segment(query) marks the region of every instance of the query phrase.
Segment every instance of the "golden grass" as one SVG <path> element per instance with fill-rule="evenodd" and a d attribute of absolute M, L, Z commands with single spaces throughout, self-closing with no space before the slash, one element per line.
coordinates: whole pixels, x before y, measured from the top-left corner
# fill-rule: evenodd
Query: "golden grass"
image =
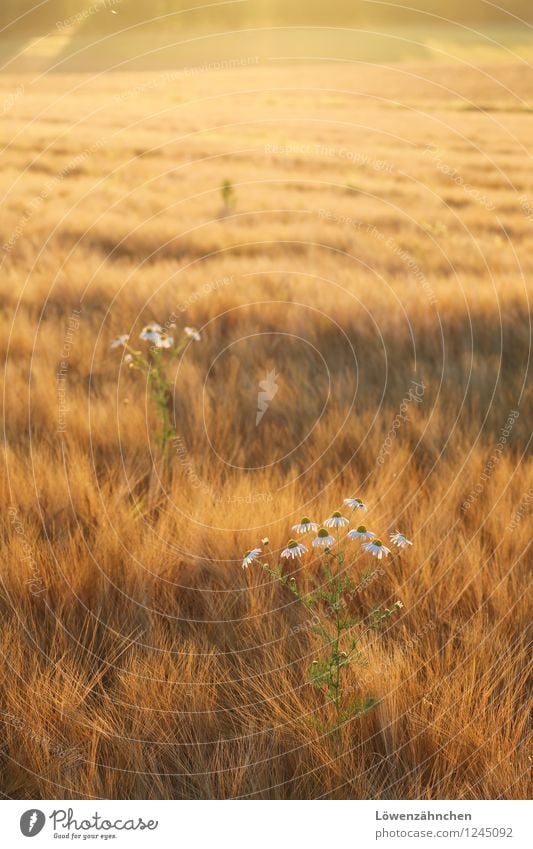
<path fill-rule="evenodd" d="M 528 794 L 526 591 L 533 465 L 529 456 L 531 396 L 529 369 L 532 224 L 517 200 L 532 189 L 526 154 L 532 140 L 531 117 L 515 108 L 526 101 L 530 75 L 514 66 L 477 70 L 411 66 L 390 69 L 327 65 L 244 69 L 176 77 L 114 75 L 0 79 L 2 95 L 25 86 L 5 115 L 0 189 L 3 197 L 0 348 L 3 377 L 2 576 L 0 601 L 2 793 L 15 798 L 517 798 Z M 376 709 L 346 724 L 334 739 L 319 730 L 324 698 L 306 683 L 307 667 L 319 649 L 292 597 L 253 568 L 240 570 L 241 555 L 267 534 L 277 548 L 303 513 L 321 519 L 355 493 L 371 505 L 368 523 L 386 533 L 398 526 L 415 539 L 414 549 L 391 562 L 355 604 L 360 612 L 401 599 L 406 607 L 366 644 L 368 666 L 351 671 L 352 694 L 378 698 Z M 157 454 L 157 420 L 141 376 L 127 370 L 109 344 L 117 332 L 137 332 L 148 319 L 202 327 L 202 343 L 191 345 L 175 370 L 175 425 L 181 440 L 168 467 Z M 255 424 L 258 384 L 275 367 L 280 389 L 258 428 Z M 426 386 L 421 404 L 412 402 L 386 453 L 382 449 L 414 378 Z M 235 186 L 236 206 L 223 216 L 220 187 L 225 178 Z M 500 434 L 513 410 L 521 412 L 505 437 Z"/>

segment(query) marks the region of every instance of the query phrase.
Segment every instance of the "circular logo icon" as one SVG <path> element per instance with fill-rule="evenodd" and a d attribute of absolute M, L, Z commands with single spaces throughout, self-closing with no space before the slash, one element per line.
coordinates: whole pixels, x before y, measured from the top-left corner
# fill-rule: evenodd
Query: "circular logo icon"
<path fill-rule="evenodd" d="M 20 829 L 23 835 L 27 837 L 33 837 L 40 833 L 45 824 L 46 818 L 43 812 L 37 809 L 30 809 L 23 813 L 20 819 Z"/>

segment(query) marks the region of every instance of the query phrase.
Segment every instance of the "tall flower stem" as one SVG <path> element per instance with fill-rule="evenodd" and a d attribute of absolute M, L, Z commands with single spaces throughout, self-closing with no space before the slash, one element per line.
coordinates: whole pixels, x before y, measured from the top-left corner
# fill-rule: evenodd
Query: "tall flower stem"
<path fill-rule="evenodd" d="M 347 540 L 372 540 L 362 545 L 361 554 L 368 552 L 379 560 L 390 555 L 390 550 L 371 532 L 362 527 L 349 531 L 341 543 L 340 531 L 349 521 L 336 510 L 325 522 L 322 528 L 305 516 L 292 530 L 302 535 L 312 530 L 317 535 L 312 541 L 312 548 L 317 550 L 319 568 L 306 571 L 302 591 L 294 576 L 284 571 L 286 563 L 300 562 L 308 550 L 307 546 L 291 538 L 282 551 L 277 562 L 260 562 L 261 548 L 251 550 L 243 558 L 243 568 L 247 568 L 254 560 L 284 588 L 288 588 L 307 612 L 313 612 L 297 630 L 305 629 L 321 640 L 319 650 L 309 669 L 309 682 L 323 693 L 335 719 L 325 725 L 326 729 L 333 732 L 336 740 L 340 741 L 340 729 L 343 723 L 368 711 L 376 703 L 373 697 L 349 697 L 345 683 L 345 672 L 356 664 L 367 665 L 360 646 L 368 634 L 379 629 L 387 619 L 404 606 L 398 601 L 386 608 L 370 608 L 364 613 L 353 613 L 355 599 L 359 600 L 377 571 L 366 570 L 355 579 L 351 576 L 352 568 L 359 559 L 357 553 L 354 560 L 348 561 Z M 336 528 L 336 540 L 329 532 L 329 528 Z"/>
<path fill-rule="evenodd" d="M 112 347 L 122 347 L 126 350 L 129 367 L 141 371 L 146 375 L 149 391 L 157 410 L 161 425 L 158 437 L 158 442 L 163 455 L 170 439 L 176 437 L 177 433 L 172 421 L 172 385 L 166 374 L 163 352 L 167 351 L 170 358 L 179 359 L 192 338 L 199 342 L 200 334 L 194 328 L 185 327 L 184 334 L 175 346 L 173 337 L 168 335 L 159 325 L 153 324 L 144 328 L 140 338 L 153 343 L 147 353 L 134 349 L 128 342 L 128 335 L 119 336 Z"/>

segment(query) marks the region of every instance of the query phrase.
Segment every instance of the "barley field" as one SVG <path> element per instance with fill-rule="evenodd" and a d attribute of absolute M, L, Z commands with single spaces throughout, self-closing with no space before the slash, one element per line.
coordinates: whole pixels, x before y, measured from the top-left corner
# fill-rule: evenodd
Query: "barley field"
<path fill-rule="evenodd" d="M 2 221 L 1 225 L 0 344 L 3 377 L 0 745 L 3 795 L 10 798 L 287 799 L 446 799 L 523 798 L 529 794 L 528 633 L 532 487 L 530 361 L 533 246 L 533 70 L 509 57 L 498 65 L 410 62 L 396 65 L 251 58 L 172 71 L 38 74 L 6 73 L 0 76 Z M 373 580 L 350 603 L 354 616 L 401 601 L 404 608 L 363 639 L 364 661 L 350 668 L 346 683 L 353 698 L 372 699 L 374 706 L 327 732 L 330 709 L 307 675 L 321 648 L 295 596 L 254 564 L 241 569 L 242 556 L 267 536 L 276 559 L 303 515 L 320 522 L 352 495 L 368 504 L 365 522 L 386 538 L 398 527 L 414 544 L 382 560 Z M 129 367 L 124 349 L 110 347 L 117 334 L 130 334 L 130 346 L 145 351 L 139 332 L 154 320 L 178 335 L 186 325 L 200 332 L 169 365 L 171 438 L 162 450 L 158 412 L 144 374 Z M 317 570 L 313 552 L 283 565 L 300 583 Z M 355 544 L 345 566 L 356 578 L 377 561 Z M 260 383 L 276 382 L 258 422 Z"/>

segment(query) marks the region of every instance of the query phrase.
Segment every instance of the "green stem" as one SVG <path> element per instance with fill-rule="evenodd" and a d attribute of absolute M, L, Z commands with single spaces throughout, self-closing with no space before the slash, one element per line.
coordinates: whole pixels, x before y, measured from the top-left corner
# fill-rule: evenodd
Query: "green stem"
<path fill-rule="evenodd" d="M 336 583 L 336 601 L 335 605 L 336 617 L 336 638 L 334 646 L 335 670 L 336 675 L 335 680 L 335 703 L 337 716 L 337 720 L 340 712 L 340 640 L 341 633 L 340 618 L 340 584 Z"/>

